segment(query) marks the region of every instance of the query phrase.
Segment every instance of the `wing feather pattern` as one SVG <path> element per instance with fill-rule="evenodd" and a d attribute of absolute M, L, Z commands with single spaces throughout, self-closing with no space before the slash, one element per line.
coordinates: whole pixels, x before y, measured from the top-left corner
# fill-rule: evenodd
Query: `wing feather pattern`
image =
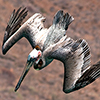
<path fill-rule="evenodd" d="M 69 57 L 67 60 L 66 59 L 64 66 L 65 66 L 64 70 L 65 68 L 64 81 L 63 90 L 66 94 L 67 93 L 74 91 L 75 86 L 76 82 L 85 72 L 87 70 L 90 68 L 90 49 L 87 43 L 84 39 L 80 39 L 76 41 L 75 42 L 72 46 L 71 53 L 70 59 Z"/>
<path fill-rule="evenodd" d="M 62 61 L 64 64 L 64 79 L 63 90 L 65 93 L 69 93 L 84 87 L 92 82 L 100 76 L 100 62 L 97 62 L 99 63 L 92 65 L 94 66 L 90 66 L 90 49 L 87 43 L 84 39 L 80 39 L 76 41 L 67 38 L 66 40 L 65 40 L 61 43 L 55 44 L 57 45 L 53 47 L 53 49 L 51 48 L 52 53 L 50 53 L 49 57 Z"/>
<path fill-rule="evenodd" d="M 84 87 L 89 84 L 96 80 L 99 76 L 100 78 L 100 61 L 96 64 L 95 64 L 87 70 L 85 71 L 87 72 L 83 73 L 83 75 L 76 81 L 75 88 L 72 90 L 77 90 Z"/>
<path fill-rule="evenodd" d="M 20 7 L 15 13 L 15 8 L 12 14 L 11 15 L 10 19 L 6 28 L 6 30 L 4 36 L 3 45 L 9 38 L 10 37 L 21 27 L 21 24 L 23 20 L 27 15 L 28 10 L 26 8 L 22 8 Z"/>
<path fill-rule="evenodd" d="M 49 31 L 46 39 L 44 45 L 44 49 L 45 49 L 51 45 L 55 44 L 56 43 L 64 36 L 65 36 L 67 30 L 69 25 L 70 25 L 70 24 L 74 19 L 69 13 L 65 13 L 65 15 L 62 10 L 61 10 L 57 12 L 54 17 L 53 24 L 48 30 Z"/>

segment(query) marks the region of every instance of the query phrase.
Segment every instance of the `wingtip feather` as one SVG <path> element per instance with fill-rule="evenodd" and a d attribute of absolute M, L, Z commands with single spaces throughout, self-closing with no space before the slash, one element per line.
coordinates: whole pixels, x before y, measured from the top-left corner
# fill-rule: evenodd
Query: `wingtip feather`
<path fill-rule="evenodd" d="M 26 7 L 22 8 L 24 7 L 20 7 L 16 12 L 15 9 L 14 9 L 12 13 L 9 21 L 6 28 L 4 36 L 3 44 L 4 46 L 4 44 L 12 34 L 13 34 L 20 28 L 21 24 L 23 21 L 23 20 L 27 15 L 28 11 Z M 3 54 L 4 54 L 4 53 L 3 52 Z"/>
<path fill-rule="evenodd" d="M 60 26 L 66 30 L 68 29 L 68 27 L 72 21 L 74 21 L 73 15 L 72 17 L 69 13 L 65 13 L 64 15 L 63 10 L 59 10 L 54 17 L 53 24 L 57 25 L 58 23 L 59 25 Z"/>

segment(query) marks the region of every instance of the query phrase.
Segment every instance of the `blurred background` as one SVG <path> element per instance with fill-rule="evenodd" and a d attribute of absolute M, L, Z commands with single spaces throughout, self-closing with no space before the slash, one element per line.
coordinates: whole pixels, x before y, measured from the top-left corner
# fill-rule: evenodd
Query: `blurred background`
<path fill-rule="evenodd" d="M 54 60 L 49 66 L 44 69 L 40 71 L 36 71 L 32 67 L 28 74 L 25 78 L 21 86 L 17 92 L 14 92 L 14 88 L 17 83 L 25 65 L 27 58 L 28 55 L 32 49 L 30 45 L 27 41 L 26 39 L 22 39 L 18 42 L 8 51 L 6 55 L 2 55 L 2 43 L 5 30 L 8 21 L 13 10 L 13 9 L 17 9 L 21 6 L 26 6 L 29 11 L 28 15 L 26 19 L 26 20 L 35 13 L 38 12 L 42 14 L 46 17 L 45 27 L 49 27 L 52 23 L 53 18 L 55 14 L 58 10 L 63 9 L 65 13 L 66 12 L 68 12 L 76 19 L 72 23 L 68 29 L 67 34 L 67 35 L 76 40 L 76 39 L 83 38 L 89 43 L 91 50 L 91 64 L 92 64 L 100 60 L 100 0 L 0 0 L 0 100 L 100 100 L 100 79 L 98 79 L 93 83 L 86 87 L 80 90 L 73 92 L 69 94 L 66 94 L 62 91 L 63 85 L 64 68 L 62 63 L 58 61 Z"/>

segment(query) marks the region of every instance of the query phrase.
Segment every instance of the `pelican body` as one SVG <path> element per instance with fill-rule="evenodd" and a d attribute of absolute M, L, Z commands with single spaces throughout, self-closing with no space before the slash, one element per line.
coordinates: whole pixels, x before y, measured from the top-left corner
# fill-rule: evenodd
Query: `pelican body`
<path fill-rule="evenodd" d="M 91 83 L 95 80 L 100 76 L 100 61 L 95 64 L 91 66 L 90 63 L 90 48 L 87 42 L 83 39 L 74 40 L 67 36 L 66 33 L 67 29 L 70 24 L 74 19 L 69 13 L 65 13 L 61 10 L 56 13 L 53 20 L 53 23 L 48 29 L 44 27 L 43 22 L 45 21 L 45 17 L 38 13 L 35 14 L 31 17 L 21 26 L 21 24 L 23 20 L 26 16 L 28 11 L 26 8 L 19 8 L 15 13 L 15 10 L 14 10 L 8 23 L 5 33 L 3 42 L 2 49 L 3 54 L 7 54 L 5 53 L 19 40 L 23 37 L 24 37 L 28 40 L 31 45 L 33 49 L 29 55 L 28 56 L 26 65 L 20 78 L 15 88 L 15 91 L 17 91 L 26 75 L 33 64 L 35 70 L 40 70 L 44 68 L 54 60 L 52 59 L 56 59 L 61 61 L 64 65 L 64 77 L 63 90 L 65 93 L 69 93 L 84 87 Z"/>

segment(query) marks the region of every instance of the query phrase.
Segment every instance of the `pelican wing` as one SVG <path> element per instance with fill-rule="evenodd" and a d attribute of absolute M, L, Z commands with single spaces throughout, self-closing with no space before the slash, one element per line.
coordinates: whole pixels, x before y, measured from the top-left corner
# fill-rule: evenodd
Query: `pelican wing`
<path fill-rule="evenodd" d="M 68 38 L 62 42 L 58 42 L 55 46 L 51 46 L 50 50 L 48 50 L 49 52 L 49 57 L 52 58 L 62 61 L 64 65 L 64 79 L 63 90 L 65 93 L 69 93 L 73 91 L 77 90 L 84 87 L 92 82 L 98 77 L 100 76 L 100 62 L 99 62 L 96 64 L 92 66 L 90 66 L 90 49 L 86 41 L 82 39 L 80 39 L 76 41 L 73 40 L 69 38 Z"/>
<path fill-rule="evenodd" d="M 57 43 L 62 37 L 66 35 L 66 30 L 67 32 L 68 27 L 70 24 L 74 19 L 69 13 L 65 13 L 65 15 L 62 10 L 61 10 L 57 12 L 54 17 L 53 24 L 48 30 L 48 34 L 46 40 L 44 44 L 44 49 L 45 49 L 51 45 Z"/>
<path fill-rule="evenodd" d="M 15 9 L 11 15 L 10 19 L 8 23 L 5 31 L 4 38 L 3 42 L 2 49 L 3 54 L 5 54 L 11 47 L 12 46 L 21 38 L 22 38 L 22 33 L 21 35 L 22 29 L 23 29 L 21 25 L 23 21 L 23 20 L 27 15 L 28 10 L 26 8 L 22 8 L 20 7 L 15 13 Z"/>
<path fill-rule="evenodd" d="M 4 36 L 3 45 L 7 40 L 8 39 L 21 27 L 21 22 L 22 24 L 23 20 L 27 15 L 28 10 L 26 10 L 26 8 L 21 9 L 21 6 L 15 13 L 15 8 L 11 16 L 7 26 L 6 29 Z"/>
<path fill-rule="evenodd" d="M 22 24 L 23 20 L 26 16 L 28 11 L 26 8 L 19 8 L 15 13 L 15 9 L 13 12 L 11 16 L 7 26 L 6 29 L 4 36 L 3 44 L 2 46 L 2 50 L 3 54 L 7 54 L 5 53 L 19 40 L 23 37 L 25 37 L 30 43 L 33 48 L 37 45 L 40 45 L 38 46 L 42 47 L 42 45 L 44 42 L 47 34 L 45 36 L 45 33 L 47 33 L 47 28 L 46 30 L 43 25 L 43 21 L 45 20 L 45 17 L 44 17 L 39 13 L 34 14 L 34 15 L 27 20 L 24 24 Z"/>

